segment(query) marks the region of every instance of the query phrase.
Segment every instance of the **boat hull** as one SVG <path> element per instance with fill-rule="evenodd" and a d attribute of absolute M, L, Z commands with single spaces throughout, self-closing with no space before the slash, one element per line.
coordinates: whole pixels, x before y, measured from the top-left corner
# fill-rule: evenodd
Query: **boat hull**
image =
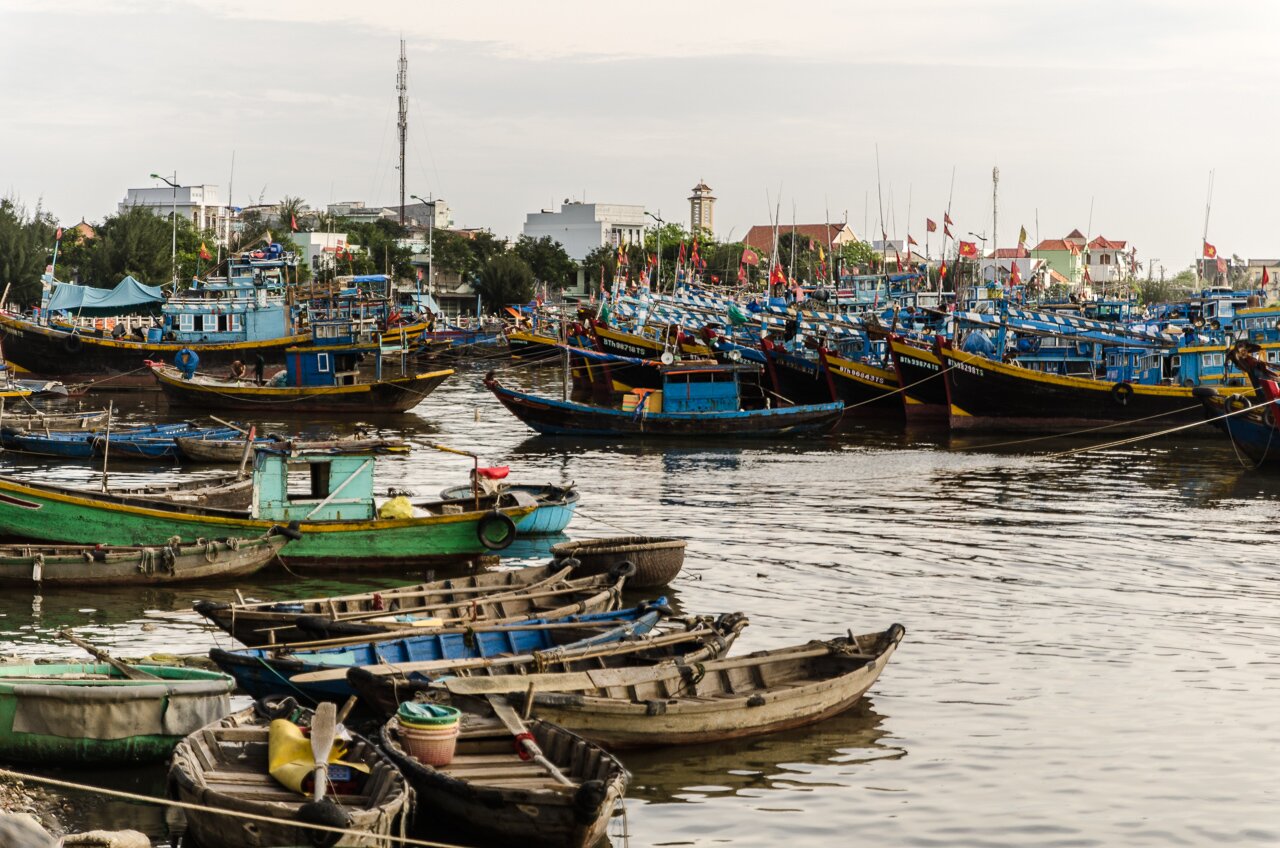
<path fill-rule="evenodd" d="M 1203 420 L 1202 408 L 1191 387 L 1121 384 L 1083 378 L 1047 374 L 944 347 L 940 350 L 948 394 L 950 427 L 959 430 L 1049 432 L 1105 426 L 1108 432 L 1150 432 Z M 1222 390 L 1231 393 L 1252 391 L 1243 388 Z M 1182 433 L 1208 432 L 1207 428 L 1196 428 Z"/>
<path fill-rule="evenodd" d="M 517 534 L 523 536 L 542 536 L 559 534 L 565 530 L 574 516 L 581 494 L 574 488 L 566 488 L 550 485 L 516 485 L 505 486 L 503 491 L 522 491 L 537 499 L 538 505 L 534 512 L 519 521 L 516 525 Z M 443 489 L 439 495 L 444 500 L 463 499 L 473 496 L 470 484 Z"/>
<path fill-rule="evenodd" d="M 531 428 L 544 435 L 707 438 L 765 438 L 826 433 L 835 428 L 841 420 L 844 405 L 837 403 L 730 412 L 686 413 L 634 413 L 515 392 L 502 387 L 494 381 L 487 381 L 486 385 L 509 411 Z"/>
<path fill-rule="evenodd" d="M 942 363 L 936 352 L 913 345 L 892 337 L 888 342 L 901 390 L 904 414 L 908 421 L 946 423 L 949 415 L 945 382 L 942 375 Z"/>
<path fill-rule="evenodd" d="M 412 409 L 454 372 L 448 369 L 413 376 L 345 386 L 317 387 L 272 387 L 243 383 L 206 382 L 185 380 L 172 368 L 156 367 L 152 370 L 170 406 L 205 410 L 282 411 L 293 413 L 332 412 L 401 413 Z"/>
<path fill-rule="evenodd" d="M 296 334 L 263 341 L 210 344 L 167 342 L 154 343 L 77 333 L 39 325 L 10 315 L 0 314 L 0 339 L 7 359 L 36 374 L 57 377 L 64 382 L 101 384 L 102 388 L 156 390 L 155 382 L 148 372 L 147 361 L 172 361 L 181 350 L 188 348 L 197 354 L 204 369 L 229 368 L 234 361 L 251 362 L 259 353 L 270 367 L 284 365 L 286 348 L 306 343 L 310 338 L 308 334 Z"/>
<path fill-rule="evenodd" d="M 846 416 L 855 417 L 898 416 L 902 414 L 902 402 L 899 397 L 899 384 L 897 374 L 890 370 L 839 356 L 824 350 L 821 354 L 822 366 L 827 373 L 836 395 L 844 404 Z"/>
<path fill-rule="evenodd" d="M 1280 467 L 1280 429 L 1274 425 L 1277 420 L 1277 407 L 1247 396 L 1240 396 L 1243 400 L 1248 400 L 1252 406 L 1247 412 L 1238 412 L 1227 417 L 1228 412 L 1240 408 L 1228 409 L 1226 397 L 1210 390 L 1199 395 L 1207 416 L 1213 427 L 1223 432 L 1232 442 L 1237 451 L 1249 459 L 1257 469 L 1275 470 Z"/>

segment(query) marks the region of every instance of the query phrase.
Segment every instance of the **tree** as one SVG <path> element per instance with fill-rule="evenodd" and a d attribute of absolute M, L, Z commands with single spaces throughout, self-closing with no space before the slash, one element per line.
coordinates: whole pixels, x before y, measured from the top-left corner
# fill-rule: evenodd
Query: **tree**
<path fill-rule="evenodd" d="M 475 258 L 475 267 L 482 268 L 493 258 L 506 252 L 508 248 L 507 242 L 494 236 L 491 232 L 481 230 L 473 232 L 469 238 L 464 237 L 465 242 Z"/>
<path fill-rule="evenodd" d="M 51 258 L 56 226 L 51 216 L 37 208 L 34 214 L 29 216 L 25 208 L 12 198 L 0 199 L 0 287 L 9 286 L 8 301 L 27 305 L 39 302 L 41 290 L 40 276 Z"/>
<path fill-rule="evenodd" d="M 349 266 L 353 274 L 388 273 L 394 278 L 404 279 L 413 278 L 415 271 L 411 262 L 413 254 L 412 248 L 399 246 L 398 241 L 406 236 L 406 231 L 395 221 L 388 219 L 379 219 L 372 222 L 348 223 L 346 228 L 349 244 L 362 246 L 364 251 L 353 251 Z"/>
<path fill-rule="evenodd" d="M 525 303 L 532 299 L 535 286 L 533 270 L 522 258 L 510 253 L 505 253 L 494 257 L 488 261 L 472 284 L 481 297 L 483 303 L 491 308 L 516 303 Z"/>
<path fill-rule="evenodd" d="M 882 258 L 872 248 L 870 243 L 859 240 L 854 240 L 841 245 L 838 250 L 840 275 L 876 273 L 883 266 Z"/>
<path fill-rule="evenodd" d="M 517 241 L 512 251 L 517 256 L 524 260 L 530 267 L 536 280 L 557 289 L 561 289 L 569 285 L 576 273 L 577 267 L 559 242 L 547 236 L 536 239 L 523 234 Z"/>
<path fill-rule="evenodd" d="M 301 219 L 305 206 L 303 198 L 285 195 L 278 204 L 279 214 L 275 221 L 275 230 L 282 234 L 294 231 L 294 222 Z"/>
<path fill-rule="evenodd" d="M 465 279 L 481 267 L 465 236 L 450 231 L 436 230 L 433 239 L 433 264 L 437 270 L 456 274 Z"/>
<path fill-rule="evenodd" d="M 586 280 L 587 289 L 591 291 L 598 281 L 602 283 L 606 289 L 611 289 L 617 267 L 617 249 L 610 245 L 603 245 L 589 252 L 584 258 L 581 264 Z"/>

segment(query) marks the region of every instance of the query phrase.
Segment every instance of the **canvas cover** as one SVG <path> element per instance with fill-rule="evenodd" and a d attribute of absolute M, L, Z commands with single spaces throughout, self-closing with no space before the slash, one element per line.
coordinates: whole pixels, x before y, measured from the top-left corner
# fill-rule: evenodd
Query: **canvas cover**
<path fill-rule="evenodd" d="M 143 285 L 132 276 L 127 276 L 113 289 L 107 289 L 63 283 L 56 285 L 47 305 L 49 311 L 65 311 L 70 313 L 89 316 L 106 315 L 117 315 L 141 311 L 152 311 L 165 301 L 161 288 Z"/>
<path fill-rule="evenodd" d="M 15 733 L 31 733 L 65 737 L 110 740 L 142 735 L 183 736 L 230 713 L 227 682 L 212 680 L 176 684 L 166 682 L 127 686 L 75 686 L 40 684 L 19 684 L 12 687 L 17 702 L 12 727 Z"/>

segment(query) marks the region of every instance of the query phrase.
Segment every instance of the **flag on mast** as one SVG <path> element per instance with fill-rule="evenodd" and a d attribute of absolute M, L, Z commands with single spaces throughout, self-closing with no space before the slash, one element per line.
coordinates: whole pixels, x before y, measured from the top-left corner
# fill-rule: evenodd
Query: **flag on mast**
<path fill-rule="evenodd" d="M 1217 248 L 1206 241 L 1203 242 L 1203 257 L 1212 259 L 1217 257 Z"/>
<path fill-rule="evenodd" d="M 926 226 L 927 232 L 937 232 L 937 226 L 936 222 L 931 219 L 926 219 Z"/>
<path fill-rule="evenodd" d="M 1024 225 L 1020 229 L 1018 244 L 1019 248 L 1023 247 L 1026 243 L 1027 239 L 1027 232 Z"/>

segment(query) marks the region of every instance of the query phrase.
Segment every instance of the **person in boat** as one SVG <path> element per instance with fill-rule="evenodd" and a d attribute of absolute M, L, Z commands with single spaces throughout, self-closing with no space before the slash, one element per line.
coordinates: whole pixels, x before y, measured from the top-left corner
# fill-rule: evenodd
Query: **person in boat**
<path fill-rule="evenodd" d="M 1259 345 L 1246 342 L 1237 342 L 1227 354 L 1228 361 L 1232 362 L 1249 378 L 1256 397 L 1265 402 L 1272 400 L 1264 391 L 1262 381 L 1267 380 L 1275 380 L 1279 376 L 1273 366 L 1264 359 L 1258 356 L 1262 349 Z"/>
<path fill-rule="evenodd" d="M 246 371 L 245 365 L 239 360 L 236 360 L 231 363 L 230 370 L 231 379 L 238 382 L 244 378 Z"/>
<path fill-rule="evenodd" d="M 127 328 L 123 322 L 117 322 L 113 327 L 111 333 L 112 338 L 116 340 L 122 339 L 127 334 Z"/>
<path fill-rule="evenodd" d="M 255 383 L 260 386 L 264 383 L 265 360 L 261 353 L 257 352 L 254 359 L 254 375 Z"/>

